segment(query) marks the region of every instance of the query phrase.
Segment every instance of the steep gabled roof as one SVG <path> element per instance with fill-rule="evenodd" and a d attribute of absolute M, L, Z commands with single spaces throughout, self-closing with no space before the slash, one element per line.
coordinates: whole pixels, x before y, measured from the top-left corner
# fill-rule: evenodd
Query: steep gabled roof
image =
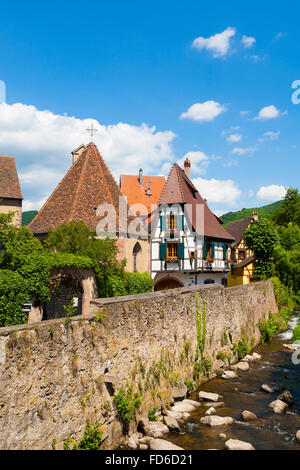
<path fill-rule="evenodd" d="M 131 206 L 135 204 L 143 204 L 147 209 L 147 215 L 151 213 L 152 206 L 157 204 L 164 186 L 165 180 L 165 176 L 148 176 L 144 175 L 142 185 L 140 184 L 138 175 L 120 175 L 120 185 L 122 193 L 127 199 L 128 205 Z M 147 194 L 147 189 L 150 189 L 151 193 Z"/>
<path fill-rule="evenodd" d="M 196 228 L 196 218 L 197 214 L 196 207 L 201 205 L 203 208 L 203 227 L 201 226 L 201 234 L 207 237 L 220 239 L 224 240 L 233 241 L 233 237 L 223 228 L 218 219 L 209 208 L 206 202 L 201 196 L 199 192 L 190 179 L 186 175 L 176 162 L 171 169 L 167 180 L 164 186 L 159 202 L 159 204 L 187 204 L 189 218 L 195 230 Z"/>
<path fill-rule="evenodd" d="M 254 217 L 249 217 L 247 218 L 229 223 L 226 229 L 233 237 L 235 241 L 234 244 L 239 244 L 243 237 L 243 235 L 245 231 L 249 226 L 254 219 L 252 218 Z"/>
<path fill-rule="evenodd" d="M 14 157 L 10 156 L 0 156 L 0 198 L 6 198 L 23 199 L 17 171 L 15 163 Z"/>
<path fill-rule="evenodd" d="M 57 228 L 61 223 L 73 220 L 84 222 L 91 230 L 95 230 L 100 217 L 96 216 L 95 208 L 102 204 L 112 204 L 115 208 L 118 220 L 120 190 L 116 182 L 104 160 L 94 143 L 90 143 L 74 163 L 60 182 L 46 202 L 29 225 L 30 230 L 36 234 L 48 233 L 50 228 Z"/>

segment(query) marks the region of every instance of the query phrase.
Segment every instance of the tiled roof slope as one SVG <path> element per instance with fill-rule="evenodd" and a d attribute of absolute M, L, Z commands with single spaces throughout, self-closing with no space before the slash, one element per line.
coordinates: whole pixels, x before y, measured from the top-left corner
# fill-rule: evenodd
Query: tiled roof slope
<path fill-rule="evenodd" d="M 73 220 L 84 222 L 91 230 L 95 230 L 100 217 L 96 216 L 96 212 L 94 208 L 102 204 L 112 204 L 115 208 L 118 219 L 119 209 L 119 198 L 121 194 L 119 187 L 100 153 L 94 143 L 90 143 L 85 150 L 71 167 L 43 206 L 29 225 L 30 230 L 36 234 L 48 233 L 50 228 L 57 228 L 61 223 Z"/>
<path fill-rule="evenodd" d="M 0 156 L 0 198 L 6 198 L 23 199 L 17 171 L 15 163 L 14 157 L 8 156 Z"/>
<path fill-rule="evenodd" d="M 172 167 L 162 192 L 159 202 L 159 204 L 188 204 L 188 214 L 194 228 L 196 227 L 196 206 L 200 205 L 203 206 L 203 228 L 201 224 L 201 234 L 211 238 L 214 238 L 231 241 L 235 239 L 222 226 L 216 217 L 210 209 L 199 193 L 197 189 L 176 162 Z"/>
<path fill-rule="evenodd" d="M 165 183 L 165 176 L 148 176 L 144 175 L 142 185 L 140 185 L 139 181 L 139 177 L 135 175 L 120 175 L 120 185 L 122 193 L 127 199 L 128 205 L 131 206 L 135 204 L 143 204 L 147 209 L 147 214 L 151 214 L 151 206 L 157 205 L 159 199 L 163 188 Z M 146 192 L 148 188 L 148 183 L 152 193 L 151 195 L 147 195 Z"/>
<path fill-rule="evenodd" d="M 226 229 L 233 237 L 235 241 L 235 244 L 239 244 L 242 238 L 245 231 L 248 227 L 254 218 L 250 217 L 241 220 L 232 222 L 228 225 Z"/>

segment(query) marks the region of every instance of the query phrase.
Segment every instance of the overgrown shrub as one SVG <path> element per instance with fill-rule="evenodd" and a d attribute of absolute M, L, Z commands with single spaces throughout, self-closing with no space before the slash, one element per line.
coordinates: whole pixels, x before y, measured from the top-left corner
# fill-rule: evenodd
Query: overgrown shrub
<path fill-rule="evenodd" d="M 258 325 L 260 329 L 261 335 L 261 341 L 264 343 L 270 341 L 273 336 L 278 334 L 282 329 L 282 324 L 278 316 L 276 319 L 274 315 L 270 315 L 270 316 L 269 320 L 264 321 L 260 321 Z"/>
<path fill-rule="evenodd" d="M 149 421 L 156 421 L 157 419 L 156 413 L 159 409 L 158 407 L 155 407 L 151 408 L 148 412 L 148 417 Z"/>
<path fill-rule="evenodd" d="M 86 426 L 83 437 L 80 440 L 78 444 L 69 437 L 64 442 L 64 450 L 101 450 L 100 446 L 103 438 L 103 432 L 99 429 L 101 428 L 101 424 L 97 422 L 93 423 L 94 422 L 87 421 Z"/>
<path fill-rule="evenodd" d="M 240 360 L 244 358 L 248 353 L 250 350 L 250 348 L 247 342 L 246 338 L 243 338 L 237 342 L 233 344 L 233 353 L 238 356 L 239 361 Z"/>
<path fill-rule="evenodd" d="M 133 388 L 131 385 L 126 392 L 122 387 L 119 391 L 117 395 L 115 395 L 114 400 L 115 406 L 116 404 L 117 411 L 122 421 L 126 424 L 130 422 L 134 417 L 134 413 L 135 409 L 139 407 L 141 403 L 141 396 L 138 392 L 133 393 Z"/>

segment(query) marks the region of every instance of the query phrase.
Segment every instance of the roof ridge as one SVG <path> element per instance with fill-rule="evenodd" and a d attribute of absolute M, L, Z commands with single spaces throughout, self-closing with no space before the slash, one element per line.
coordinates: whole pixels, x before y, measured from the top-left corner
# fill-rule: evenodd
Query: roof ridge
<path fill-rule="evenodd" d="M 32 220 L 28 226 L 29 229 L 35 220 L 39 218 L 39 215 L 42 210 L 48 206 L 55 195 L 56 192 L 60 187 L 63 183 L 67 176 L 75 166 L 76 164 L 77 166 L 79 162 L 81 162 L 83 155 L 85 155 L 87 151 L 86 149 L 80 156 L 79 156 L 74 164 L 70 166 L 70 167 L 66 173 L 53 190 L 49 197 L 46 200 L 40 209 Z"/>
<path fill-rule="evenodd" d="M 70 212 L 70 222 L 73 218 L 73 210 L 75 203 L 76 201 L 77 203 L 77 197 L 79 190 L 80 185 L 82 178 L 82 176 L 86 167 L 87 158 L 86 158 L 88 154 L 88 148 L 87 151 L 82 153 L 85 153 L 85 156 L 83 165 L 82 170 L 80 173 L 79 180 L 76 188 L 75 195 L 75 196 L 72 202 Z M 72 168 L 71 166 L 70 169 Z"/>
<path fill-rule="evenodd" d="M 177 163 L 175 163 L 176 167 L 175 166 L 177 175 L 179 187 L 181 195 L 181 196 L 184 202 L 184 196 L 182 184 L 181 180 L 181 176 L 179 170 L 181 170 L 181 169 Z"/>
<path fill-rule="evenodd" d="M 107 184 L 106 178 L 104 174 L 103 169 L 101 165 L 101 162 L 100 157 L 102 157 L 102 160 L 104 164 L 107 168 L 107 170 L 109 170 L 100 152 L 96 151 L 97 162 L 101 171 L 104 183 L 108 194 L 113 206 L 114 206 L 114 202 L 111 193 Z"/>

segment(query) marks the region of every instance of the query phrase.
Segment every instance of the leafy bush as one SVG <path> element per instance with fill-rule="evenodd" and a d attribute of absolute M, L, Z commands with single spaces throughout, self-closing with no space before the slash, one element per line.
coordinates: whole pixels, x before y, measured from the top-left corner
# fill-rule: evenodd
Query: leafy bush
<path fill-rule="evenodd" d="M 101 426 L 98 422 L 92 423 L 94 422 L 87 421 L 86 426 L 83 437 L 80 440 L 78 444 L 69 437 L 64 442 L 64 450 L 101 450 L 100 446 L 103 438 L 103 432 L 99 430 Z"/>
<path fill-rule="evenodd" d="M 25 323 L 27 320 L 27 315 L 22 312 L 22 307 L 25 302 L 29 300 L 30 296 L 30 282 L 18 273 L 8 270 L 0 270 L 0 327 L 8 326 Z"/>
<path fill-rule="evenodd" d="M 195 362 L 194 366 L 193 377 L 195 381 L 199 378 L 200 374 L 205 374 L 203 375 L 208 376 L 210 372 L 212 364 L 210 360 L 206 358 L 203 358 L 199 360 L 201 361 Z"/>
<path fill-rule="evenodd" d="M 250 348 L 247 342 L 246 338 L 244 338 L 233 344 L 233 353 L 238 356 L 239 361 L 240 360 L 244 358 L 248 353 L 250 350 Z"/>
<path fill-rule="evenodd" d="M 157 419 L 156 413 L 159 409 L 159 407 L 154 407 L 149 410 L 148 415 L 149 421 L 156 421 Z"/>
<path fill-rule="evenodd" d="M 122 387 L 114 398 L 114 402 L 117 408 L 118 413 L 121 419 L 125 424 L 130 422 L 134 417 L 134 413 L 135 409 L 139 407 L 141 403 L 141 394 L 136 392 L 134 394 L 132 385 L 126 392 Z"/>
<path fill-rule="evenodd" d="M 264 343 L 270 341 L 273 336 L 278 334 L 281 330 L 282 329 L 282 325 L 278 317 L 277 316 L 277 320 L 274 315 L 270 315 L 270 316 L 269 320 L 264 321 L 260 321 L 258 325 L 260 329 L 261 335 L 261 341 Z"/>
<path fill-rule="evenodd" d="M 190 394 L 191 393 L 194 391 L 194 382 L 189 380 L 187 380 L 184 382 L 187 388 L 187 390 Z"/>

